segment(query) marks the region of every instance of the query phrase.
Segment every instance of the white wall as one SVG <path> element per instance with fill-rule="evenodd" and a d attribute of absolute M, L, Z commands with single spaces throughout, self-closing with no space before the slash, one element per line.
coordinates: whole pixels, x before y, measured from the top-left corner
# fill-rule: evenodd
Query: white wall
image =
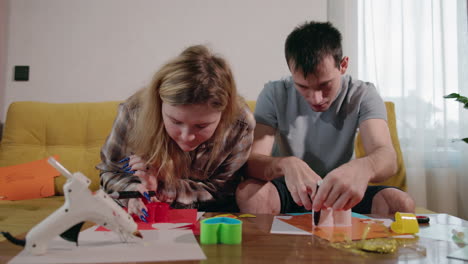
<path fill-rule="evenodd" d="M 8 4 L 7 0 L 0 0 L 0 140 L 2 133 L 2 120 L 4 108 L 3 105 L 4 105 L 6 81 L 6 65 L 7 43 L 7 33 L 8 11 Z"/>
<path fill-rule="evenodd" d="M 157 68 L 170 58 L 178 54 L 183 48 L 193 44 L 210 44 L 213 49 L 225 56 L 232 65 L 240 93 L 247 99 L 255 100 L 265 82 L 285 76 L 289 73 L 283 56 L 283 47 L 286 36 L 295 26 L 307 20 L 327 21 L 327 0 L 297 0 L 290 2 L 279 0 L 245 0 L 227 1 L 211 0 L 189 1 L 175 0 L 171 1 L 155 0 L 82 0 L 78 1 L 64 0 L 9 0 L 9 15 L 7 37 L 8 45 L 5 88 L 1 102 L 4 112 L 12 101 L 31 100 L 54 102 L 66 102 L 122 100 L 147 83 Z M 15 65 L 30 65 L 30 82 L 13 82 L 13 70 Z"/>
<path fill-rule="evenodd" d="M 358 5 L 357 0 L 327 0 L 328 7 L 327 5 L 328 20 L 341 32 L 342 36 L 343 55 L 349 57 L 349 63 L 347 73 L 354 77 L 357 77 L 358 69 L 358 20 L 357 11 Z"/>

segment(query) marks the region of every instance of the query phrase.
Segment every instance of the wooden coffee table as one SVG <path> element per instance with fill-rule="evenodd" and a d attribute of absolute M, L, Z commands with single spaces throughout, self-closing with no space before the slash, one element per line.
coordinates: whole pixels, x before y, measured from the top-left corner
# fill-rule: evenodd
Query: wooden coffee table
<path fill-rule="evenodd" d="M 426 251 L 426 256 L 417 253 L 414 249 L 404 248 L 393 254 L 382 254 L 370 253 L 356 254 L 347 250 L 334 248 L 329 242 L 312 235 L 286 235 L 270 234 L 273 215 L 256 215 L 256 218 L 242 218 L 243 224 L 243 239 L 241 245 L 200 245 L 208 259 L 204 261 L 188 261 L 175 263 L 468 263 L 458 260 L 446 258 L 447 254 L 462 248 L 451 241 L 438 241 L 426 238 L 418 238 L 415 243 L 417 247 Z M 0 244 L 0 263 L 5 263 L 22 250 L 20 247 L 13 245 L 3 240 Z M 431 224 L 457 224 L 468 228 L 468 222 L 446 214 L 431 215 Z M 204 217 L 214 216 L 220 213 L 206 213 Z"/>

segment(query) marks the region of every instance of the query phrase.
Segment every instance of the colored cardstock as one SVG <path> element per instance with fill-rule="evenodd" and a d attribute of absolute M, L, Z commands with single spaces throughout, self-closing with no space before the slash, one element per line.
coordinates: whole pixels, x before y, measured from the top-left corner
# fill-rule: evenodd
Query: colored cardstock
<path fill-rule="evenodd" d="M 197 215 L 197 209 L 177 209 L 165 208 L 165 206 L 160 206 L 164 203 L 156 202 L 158 203 L 150 203 L 146 205 L 148 210 L 149 217 L 147 219 L 147 223 L 144 222 L 135 215 L 132 216 L 134 220 L 138 226 L 138 230 L 158 230 L 152 224 L 159 223 L 185 223 L 189 224 L 179 228 L 188 229 L 192 229 L 195 233 L 199 233 L 199 223 L 197 223 L 198 216 Z M 96 231 L 111 231 L 101 226 L 96 229 Z M 165 209 L 159 210 L 164 207 Z"/>
<path fill-rule="evenodd" d="M 377 220 L 363 219 L 352 217 L 352 226 L 336 226 L 332 227 L 328 226 L 313 226 L 312 222 L 313 222 L 311 214 L 304 214 L 302 215 L 297 215 L 286 217 L 276 218 L 279 220 L 293 226 L 293 227 L 307 232 L 332 242 L 340 242 L 348 240 L 359 240 L 363 238 L 363 234 L 367 231 L 366 239 L 375 238 L 388 237 L 393 235 L 389 228 L 383 225 L 383 223 Z"/>

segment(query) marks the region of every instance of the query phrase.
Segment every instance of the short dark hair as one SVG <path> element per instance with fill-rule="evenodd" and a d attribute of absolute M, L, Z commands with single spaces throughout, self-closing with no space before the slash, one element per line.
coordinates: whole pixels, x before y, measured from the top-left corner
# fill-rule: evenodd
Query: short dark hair
<path fill-rule="evenodd" d="M 319 22 L 311 21 L 297 26 L 287 37 L 285 45 L 285 54 L 288 66 L 291 67 L 290 63 L 294 63 L 294 68 L 301 69 L 304 73 L 304 77 L 311 73 L 315 72 L 318 65 L 326 56 L 331 55 L 334 59 L 336 66 L 338 69 L 343 55 L 341 42 L 342 38 L 341 34 L 330 22 Z"/>

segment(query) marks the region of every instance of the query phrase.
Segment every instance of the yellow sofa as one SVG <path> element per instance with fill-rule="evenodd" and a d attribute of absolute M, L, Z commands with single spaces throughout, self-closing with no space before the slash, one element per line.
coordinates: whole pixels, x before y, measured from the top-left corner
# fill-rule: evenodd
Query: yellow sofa
<path fill-rule="evenodd" d="M 37 102 L 14 102 L 9 107 L 4 128 L 2 140 L 0 144 L 0 167 L 19 164 L 41 159 L 54 155 L 58 155 L 61 163 L 72 172 L 80 171 L 92 180 L 90 187 L 94 190 L 99 189 L 99 178 L 98 171 L 93 167 L 100 162 L 99 152 L 111 128 L 119 102 L 79 103 L 69 103 L 61 104 Z M 65 176 L 55 177 L 55 191 L 57 196 L 38 199 L 15 201 L 0 200 L 0 231 L 8 231 L 15 235 L 25 233 L 36 224 L 61 206 L 64 202 L 62 186 L 66 180 Z M 0 241 L 4 240 L 3 236 L 0 236 Z"/>
<path fill-rule="evenodd" d="M 65 103 L 61 104 L 37 102 L 14 102 L 9 107 L 3 133 L 3 137 L 0 146 L 0 167 L 24 163 L 45 158 L 52 155 L 58 155 L 62 164 L 72 172 L 80 171 L 92 180 L 91 189 L 95 190 L 99 188 L 99 174 L 95 167 L 100 161 L 99 151 L 111 129 L 119 102 L 115 101 L 112 102 L 82 103 Z M 55 177 L 55 189 L 57 196 L 39 199 L 18 201 L 0 201 L 0 228 L 15 235 L 24 233 L 60 206 L 63 202 L 63 193 L 62 186 L 66 180 L 64 176 Z M 392 133 L 393 143 L 399 154 L 399 174 L 395 176 L 387 183 L 401 188 L 406 189 L 404 166 L 401 157 L 401 153 L 396 132 L 393 103 L 387 103 L 389 115 L 389 122 Z M 358 140 L 356 144 L 357 156 L 365 154 Z M 249 101 L 249 106 L 254 109 L 255 101 Z M 0 241 L 4 239 L 0 236 Z"/>
<path fill-rule="evenodd" d="M 66 103 L 62 104 L 37 102 L 15 102 L 10 105 L 7 114 L 3 136 L 0 146 L 0 167 L 24 163 L 45 158 L 54 155 L 58 155 L 61 163 L 72 172 L 80 171 L 92 180 L 91 187 L 94 191 L 99 188 L 99 180 L 98 171 L 94 168 L 100 161 L 100 150 L 111 129 L 119 102 L 81 103 Z M 55 178 L 55 190 L 58 195 L 63 195 L 62 186 L 66 179 L 64 176 Z"/>

